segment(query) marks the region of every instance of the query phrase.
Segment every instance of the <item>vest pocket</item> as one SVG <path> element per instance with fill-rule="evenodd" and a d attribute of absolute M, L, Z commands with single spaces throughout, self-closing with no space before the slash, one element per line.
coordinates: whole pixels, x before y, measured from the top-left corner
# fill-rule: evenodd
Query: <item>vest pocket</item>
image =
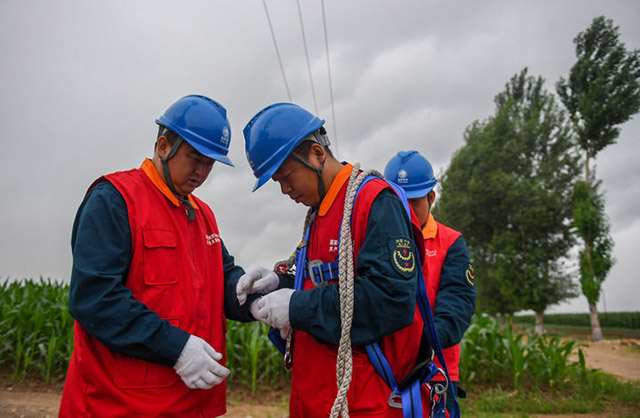
<path fill-rule="evenodd" d="M 118 353 L 114 353 L 114 369 L 113 373 L 115 385 L 123 389 L 148 388 L 160 388 L 173 386 L 178 378 L 177 374 L 173 368 L 128 356 Z M 168 319 L 171 325 L 178 326 L 180 321 L 177 319 Z"/>
<path fill-rule="evenodd" d="M 165 285 L 177 283 L 178 279 L 179 260 L 177 256 L 177 238 L 175 232 L 170 230 L 156 229 L 143 229 L 142 233 L 144 246 L 143 259 L 144 282 L 148 285 Z"/>
<path fill-rule="evenodd" d="M 388 394 L 390 391 L 386 385 L 375 371 L 366 353 L 367 352 L 353 350 L 353 371 L 352 386 L 348 395 L 350 413 L 353 415 L 361 414 L 369 416 L 387 416 L 391 413 L 388 404 Z"/>

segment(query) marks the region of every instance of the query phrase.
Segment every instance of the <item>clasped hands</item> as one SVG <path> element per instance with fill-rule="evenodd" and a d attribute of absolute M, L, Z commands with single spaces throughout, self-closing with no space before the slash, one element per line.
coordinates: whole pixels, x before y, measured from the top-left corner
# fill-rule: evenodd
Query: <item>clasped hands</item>
<path fill-rule="evenodd" d="M 286 289 L 274 290 L 278 287 L 279 279 L 275 272 L 265 267 L 257 267 L 242 275 L 237 284 L 236 291 L 239 304 L 243 305 L 247 299 L 247 295 L 257 293 L 266 295 L 253 301 L 250 310 L 254 318 L 280 329 L 281 334 L 285 339 L 290 331 L 289 314 L 289 301 L 294 289 Z M 230 371 L 219 363 L 222 358 L 222 354 L 218 352 L 204 340 L 194 335 L 190 335 L 174 366 L 175 371 L 190 389 L 209 389 L 219 384 L 229 375 Z"/>
<path fill-rule="evenodd" d="M 236 292 L 239 304 L 242 305 L 246 302 L 248 294 L 253 294 L 257 293 L 265 295 L 252 302 L 250 310 L 254 318 L 268 324 L 281 330 L 284 338 L 290 329 L 289 310 L 290 299 L 295 290 L 289 288 L 277 289 L 279 283 L 279 279 L 275 272 L 265 267 L 257 267 L 250 270 L 239 279 L 236 288 Z"/>

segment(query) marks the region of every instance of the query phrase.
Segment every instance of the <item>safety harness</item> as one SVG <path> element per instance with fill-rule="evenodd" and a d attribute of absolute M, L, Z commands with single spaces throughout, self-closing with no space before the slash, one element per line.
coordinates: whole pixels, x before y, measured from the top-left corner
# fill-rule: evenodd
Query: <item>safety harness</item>
<path fill-rule="evenodd" d="M 355 164 L 349 180 L 341 229 L 338 260 L 326 263 L 319 260 L 308 261 L 307 252 L 312 222 L 315 212 L 310 208 L 305 224 L 303 240 L 295 252 L 295 269 L 294 290 L 302 290 L 304 279 L 310 279 L 316 288 L 335 280 L 340 280 L 340 306 L 342 329 L 336 367 L 338 391 L 331 413 L 331 417 L 343 416 L 348 417 L 348 407 L 346 395 L 351 381 L 352 366 L 350 333 L 353 310 L 353 252 L 350 235 L 352 210 L 357 194 L 366 183 L 375 178 L 384 179 L 380 173 L 372 171 L 365 172 L 358 176 L 360 164 Z M 402 381 L 397 380 L 384 354 L 377 343 L 370 344 L 365 347 L 370 361 L 376 371 L 391 389 L 389 405 L 393 407 L 402 408 L 404 417 L 423 418 L 421 388 L 423 384 L 428 388 L 432 400 L 431 417 L 446 418 L 446 392 L 451 383 L 440 343 L 437 335 L 430 305 L 427 295 L 422 269 L 420 267 L 416 293 L 417 303 L 424 323 L 424 327 L 418 362 Z M 291 368 L 294 335 L 293 331 L 285 342 L 277 329 L 272 328 L 269 333 L 269 337 L 274 344 L 284 355 L 285 367 Z M 410 218 L 411 212 L 404 190 L 392 182 L 387 182 L 400 198 Z M 455 392 L 453 390 L 454 406 L 451 417 L 458 418 L 460 414 Z M 445 378 L 444 383 L 432 381 L 439 373 Z M 435 354 L 443 369 L 438 368 L 432 361 Z"/>

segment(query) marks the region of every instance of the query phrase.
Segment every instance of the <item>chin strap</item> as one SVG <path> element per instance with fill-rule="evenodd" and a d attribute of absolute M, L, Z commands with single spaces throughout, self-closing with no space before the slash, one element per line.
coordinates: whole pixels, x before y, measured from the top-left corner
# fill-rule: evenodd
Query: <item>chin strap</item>
<path fill-rule="evenodd" d="M 293 159 L 299 162 L 311 170 L 315 171 L 318 177 L 318 191 L 320 198 L 320 202 L 324 197 L 326 192 L 323 177 L 322 177 L 324 165 L 325 165 L 326 159 L 322 163 L 318 168 L 314 167 L 293 151 L 290 155 Z"/>
<path fill-rule="evenodd" d="M 195 220 L 195 210 L 191 204 L 187 197 L 180 196 L 176 191 L 172 180 L 168 163 L 168 160 L 174 156 L 183 141 L 182 137 L 178 137 L 178 139 L 173 144 L 167 157 L 161 159 L 165 181 L 170 190 L 179 201 L 181 203 L 185 205 L 185 210 L 189 221 L 192 222 Z"/>
<path fill-rule="evenodd" d="M 320 167 L 316 168 L 310 164 L 300 156 L 293 151 L 290 155 L 293 159 L 299 162 L 308 168 L 316 172 L 318 179 L 318 192 L 321 202 L 326 194 L 326 189 L 325 184 L 323 178 L 323 171 L 326 160 L 322 163 Z M 313 139 L 309 138 L 307 139 L 319 144 L 325 150 L 330 144 L 328 137 L 323 133 L 325 132 L 323 128 L 319 129 L 321 130 L 312 133 Z"/>

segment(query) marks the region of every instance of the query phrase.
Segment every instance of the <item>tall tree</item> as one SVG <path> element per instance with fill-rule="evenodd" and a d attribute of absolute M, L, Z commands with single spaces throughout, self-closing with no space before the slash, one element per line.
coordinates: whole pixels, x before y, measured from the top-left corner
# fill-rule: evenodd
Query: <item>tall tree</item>
<path fill-rule="evenodd" d="M 544 79 L 528 76 L 526 68 L 508 82 L 505 89 L 495 97 L 496 114 L 483 122 L 475 121 L 465 132 L 465 145 L 457 151 L 441 182 L 442 194 L 434 210 L 436 217 L 462 231 L 468 243 L 478 276 L 478 309 L 491 313 L 510 314 L 522 309 L 533 309 L 541 317 L 546 307 L 574 296 L 573 284 L 562 265 L 567 253 L 576 241 L 571 230 L 571 209 L 572 187 L 579 170 L 578 159 L 567 119 L 552 95 L 543 88 Z"/>
<path fill-rule="evenodd" d="M 557 92 L 570 114 L 576 130 L 579 146 L 584 155 L 584 181 L 576 184 L 576 188 L 583 187 L 582 191 L 576 190 L 576 226 L 584 246 L 580 255 L 582 292 L 588 300 L 591 317 L 592 339 L 597 342 L 603 339 L 596 306 L 600 298 L 601 286 L 613 262 L 611 254 L 613 244 L 604 213 L 604 201 L 593 184 L 594 175 L 590 172 L 590 163 L 603 148 L 615 143 L 620 131 L 619 125 L 630 119 L 640 108 L 640 50 L 627 51 L 619 36 L 619 28 L 609 19 L 601 16 L 594 19 L 590 27 L 575 38 L 577 61 L 570 71 L 568 80 L 561 78 L 556 86 Z M 587 213 L 595 219 L 585 219 Z"/>

